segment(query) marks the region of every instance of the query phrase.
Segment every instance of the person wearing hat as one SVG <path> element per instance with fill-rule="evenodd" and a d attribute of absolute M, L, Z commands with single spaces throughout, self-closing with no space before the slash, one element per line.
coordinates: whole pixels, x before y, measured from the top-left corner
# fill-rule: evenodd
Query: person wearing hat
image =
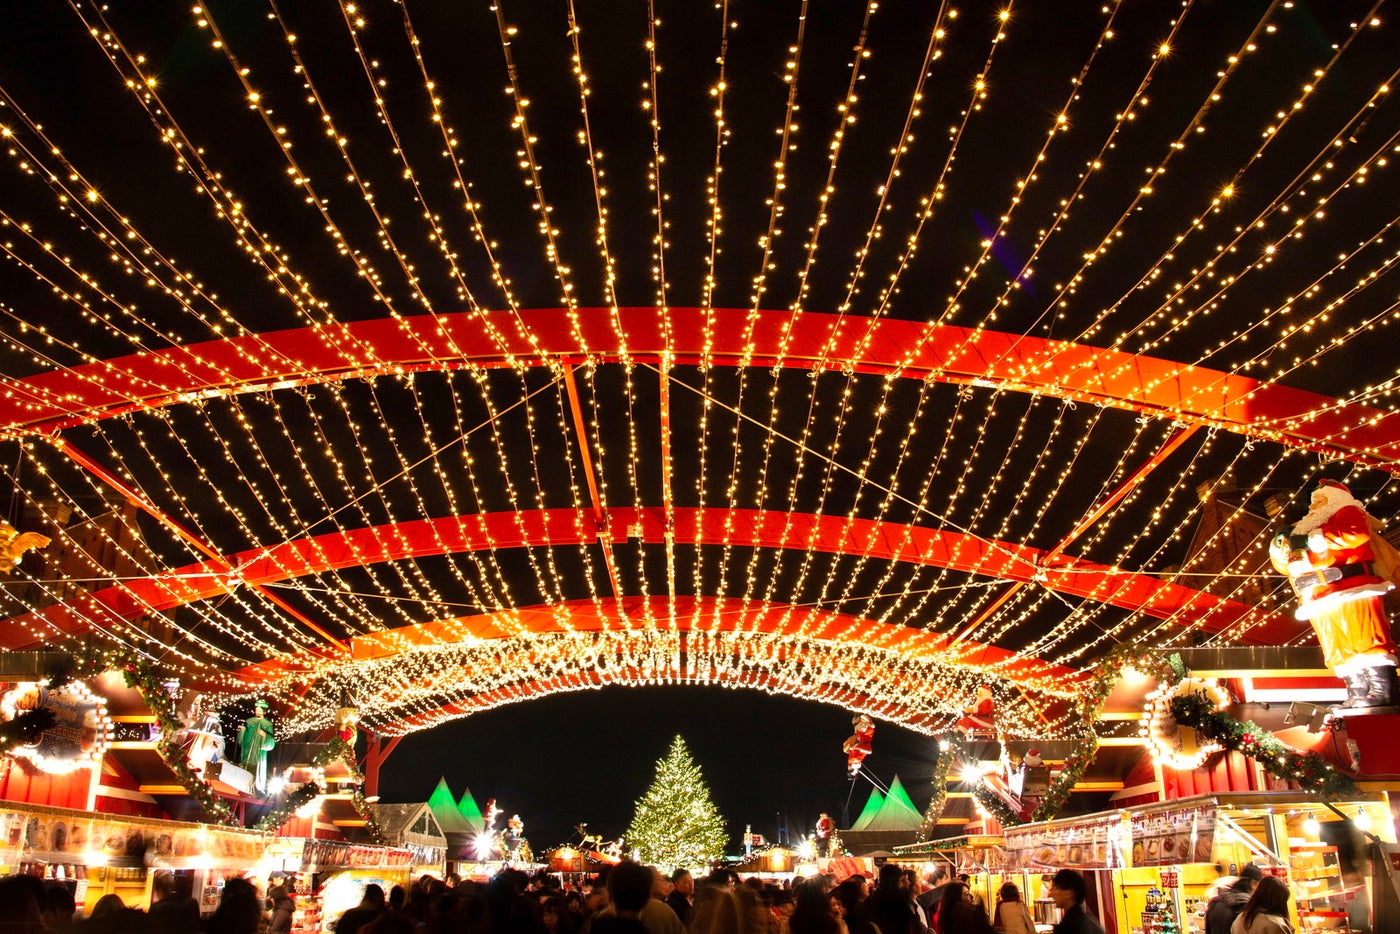
<path fill-rule="evenodd" d="M 254 787 L 261 792 L 265 792 L 267 787 L 267 753 L 275 747 L 273 723 L 266 716 L 268 704 L 260 699 L 255 705 L 255 714 L 251 717 L 239 728 L 237 739 L 239 746 L 241 767 L 254 775 Z"/>
<path fill-rule="evenodd" d="M 1242 868 L 1239 875 L 1230 886 L 1211 899 L 1208 904 L 1205 916 L 1205 934 L 1229 934 L 1235 918 L 1244 908 L 1257 883 L 1262 877 L 1262 872 L 1255 864 L 1249 863 Z"/>
<path fill-rule="evenodd" d="M 1300 603 L 1294 615 L 1311 623 L 1323 650 L 1325 664 L 1346 682 L 1348 696 L 1342 708 L 1359 709 L 1394 706 L 1400 702 L 1400 683 L 1396 680 L 1397 650 L 1382 599 L 1400 579 L 1400 556 L 1377 532 L 1377 525 L 1343 484 L 1324 479 L 1312 494 L 1309 512 L 1287 532 L 1275 536 L 1269 551 L 1275 568 L 1287 575 Z"/>

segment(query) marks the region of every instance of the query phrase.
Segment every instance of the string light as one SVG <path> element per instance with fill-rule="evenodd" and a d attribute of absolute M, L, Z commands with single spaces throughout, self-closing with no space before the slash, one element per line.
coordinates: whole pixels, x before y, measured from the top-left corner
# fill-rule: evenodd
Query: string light
<path fill-rule="evenodd" d="M 1399 218 L 1362 210 L 1391 179 L 1398 142 L 1382 130 L 1396 73 L 1352 69 L 1384 35 L 1381 22 L 1329 23 L 1331 45 L 1291 60 L 1310 25 L 1292 4 L 1233 24 L 1203 65 L 1180 56 L 1210 17 L 1189 0 L 1164 13 L 1112 4 L 1066 56 L 1069 77 L 1004 152 L 1005 174 L 975 171 L 983 134 L 1018 111 L 1037 13 L 1010 5 L 974 18 L 942 7 L 907 55 L 878 38 L 892 12 L 870 2 L 845 22 L 841 57 L 808 34 L 807 2 L 782 27 L 771 84 L 755 88 L 738 20 L 717 0 L 703 68 L 673 68 L 670 21 L 653 2 L 632 24 L 626 66 L 642 88 L 624 133 L 598 115 L 600 76 L 621 67 L 572 6 L 554 16 L 492 4 L 505 106 L 479 104 L 401 4 L 397 23 L 342 3 L 339 19 L 295 21 L 274 2 L 259 28 L 282 40 L 266 55 L 199 6 L 191 11 L 208 61 L 239 88 L 234 108 L 183 84 L 126 41 L 137 33 L 108 10 L 70 4 L 103 60 L 214 237 L 265 289 L 221 298 L 223 255 L 181 243 L 178 259 L 124 184 L 68 152 L 76 129 L 0 88 L 7 206 L 0 213 L 0 258 L 72 316 L 58 326 L 43 307 L 0 304 L 0 349 L 26 373 L 4 381 L 7 480 L 82 580 L 112 579 L 123 609 L 73 595 L 52 564 L 4 589 L 14 639 L 65 644 L 70 623 L 168 660 L 233 693 L 255 678 L 302 729 L 319 725 L 340 684 L 353 684 L 382 728 L 404 731 L 546 692 L 621 683 L 708 683 L 800 694 L 930 729 L 954 716 L 980 680 L 993 680 L 1018 735 L 1076 736 L 1065 675 L 1123 640 L 1236 642 L 1282 607 L 1277 580 L 1254 563 L 1268 535 L 1238 510 L 1191 540 L 1206 507 L 1196 488 L 1253 500 L 1320 475 L 1309 447 L 1353 457 L 1371 503 L 1393 505 L 1396 371 L 1345 372 L 1354 348 L 1387 340 L 1400 313 L 1382 293 L 1400 255 L 1390 241 Z M 1205 586 L 1212 599 L 1250 607 L 1223 627 L 1190 599 L 1169 613 L 1127 608 L 1138 572 Z M 1335 393 L 1289 415 L 1219 416 L 1322 374 Z M 521 272 L 532 260 L 568 334 L 568 350 L 550 351 Z M 922 323 L 885 370 L 866 372 L 886 321 Z M 705 100 L 706 140 L 698 163 L 682 143 L 683 94 Z M 140 520 L 77 456 L 101 462 L 163 522 Z M 268 324 L 307 327 L 337 364 L 280 343 Z M 577 179 L 592 204 L 576 214 L 556 139 L 577 140 Z M 913 553 L 928 526 L 960 533 L 941 563 Z M 209 136 L 209 117 L 227 114 L 249 137 L 237 153 Z M 311 55 L 300 26 L 341 35 L 339 59 Z M 999 587 L 1023 545 L 1045 560 L 1027 580 Z M 505 156 L 524 208 L 497 189 L 492 157 Z M 1246 540 L 1226 574 L 1207 571 L 1214 548 Z M 1099 577 L 1087 597 L 1055 584 L 1092 566 Z M 614 521 L 661 506 L 661 534 Z M 571 77 L 562 119 L 545 58 Z M 123 354 L 149 358 L 180 348 L 138 380 Z M 988 214 L 973 240 L 957 227 L 974 202 Z M 337 649 L 340 642 L 386 651 L 368 662 Z M 1334 415 L 1335 435 L 1307 435 L 1310 422 Z M 737 281 L 748 302 L 734 313 L 722 306 Z M 646 327 L 625 302 L 649 296 Z M 1084 529 L 1077 518 L 1097 503 L 1111 504 Z M 216 589 L 165 571 L 218 576 Z M 489 112 L 504 125 L 456 128 Z M 690 508 L 710 519 L 678 534 Z M 26 410 L 59 420 L 32 430 Z M 1072 387 L 1101 384 L 1096 403 Z M 737 199 L 763 201 L 748 220 Z M 1152 476 L 1113 499 L 1144 468 Z"/>

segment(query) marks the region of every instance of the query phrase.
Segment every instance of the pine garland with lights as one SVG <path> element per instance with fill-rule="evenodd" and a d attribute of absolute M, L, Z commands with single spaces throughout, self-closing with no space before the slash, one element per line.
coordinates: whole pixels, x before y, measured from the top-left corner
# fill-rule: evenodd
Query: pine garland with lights
<path fill-rule="evenodd" d="M 694 762 L 683 738 L 678 734 L 672 741 L 669 751 L 657 764 L 654 780 L 642 798 L 637 801 L 635 814 L 625 836 L 629 848 L 640 862 L 674 868 L 702 868 L 722 855 L 727 841 L 725 823 L 714 805 L 708 785 L 704 781 L 699 766 Z"/>
<path fill-rule="evenodd" d="M 1220 743 L 1227 749 L 1238 751 L 1259 763 L 1275 778 L 1296 783 L 1304 790 L 1329 800 L 1355 795 L 1358 789 L 1351 780 L 1334 769 L 1323 756 L 1315 752 L 1301 752 L 1282 742 L 1252 721 L 1240 721 L 1214 710 L 1210 700 L 1200 693 L 1174 697 L 1169 705 L 1173 716 L 1181 724 L 1195 729 L 1207 737 Z"/>
<path fill-rule="evenodd" d="M 1124 668 L 1131 666 L 1157 680 L 1168 680 L 1172 685 L 1185 678 L 1187 673 L 1180 655 L 1145 652 L 1136 645 L 1126 643 L 1118 646 L 1097 666 L 1094 676 L 1085 692 L 1082 704 L 1084 729 L 1075 748 L 1067 758 L 1027 822 L 980 782 L 973 791 L 977 799 L 1004 826 L 1013 826 L 1029 822 L 1041 822 L 1053 819 L 1068 801 L 1073 788 L 1081 779 L 1096 755 L 1099 740 L 1094 725 L 1102 708 Z"/>
<path fill-rule="evenodd" d="M 299 809 L 313 800 L 322 793 L 321 787 L 314 782 L 307 782 L 291 792 L 281 804 L 265 813 L 257 822 L 253 829 L 265 832 L 275 832 Z"/>
<path fill-rule="evenodd" d="M 972 794 L 981 807 L 1004 827 L 1010 827 L 1024 822 L 1020 817 L 1004 800 L 989 789 L 984 782 L 979 782 L 972 788 Z"/>
<path fill-rule="evenodd" d="M 953 762 L 961 757 L 963 750 L 961 739 L 954 734 L 939 738 L 936 742 L 939 753 L 934 765 L 931 780 L 932 796 L 924 814 L 918 833 L 917 839 L 921 842 L 929 840 L 946 806 L 949 776 Z"/>

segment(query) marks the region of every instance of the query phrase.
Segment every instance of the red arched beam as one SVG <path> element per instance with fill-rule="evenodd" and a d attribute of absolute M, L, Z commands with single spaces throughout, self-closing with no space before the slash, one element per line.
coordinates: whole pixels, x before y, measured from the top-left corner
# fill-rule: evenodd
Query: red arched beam
<path fill-rule="evenodd" d="M 436 649 L 469 640 L 505 640 L 521 632 L 536 634 L 615 632 L 646 636 L 658 628 L 688 635 L 748 633 L 791 636 L 807 650 L 859 646 L 892 652 L 915 666 L 909 671 L 875 667 L 871 674 L 890 685 L 894 693 L 917 697 L 927 686 L 916 667 L 921 663 L 971 667 L 1021 684 L 1052 697 L 1071 697 L 1088 683 L 1089 675 L 995 647 L 965 641 L 954 646 L 946 635 L 803 606 L 751 603 L 735 598 L 678 596 L 674 602 L 662 595 L 599 601 L 579 600 L 430 622 L 351 638 L 352 659 L 363 662 L 390 659 L 415 648 Z M 584 671 L 538 682 L 538 690 L 523 682 L 454 702 L 463 711 L 498 706 L 506 697 L 515 700 L 563 689 L 572 678 L 581 688 L 603 683 L 636 684 L 656 679 L 657 675 L 612 665 L 602 678 Z M 886 708 L 880 715 L 921 728 L 927 719 L 895 704 L 878 704 L 850 687 L 831 686 L 832 702 Z M 303 671 L 275 658 L 243 669 L 238 675 L 250 682 L 263 682 Z M 697 683 L 739 683 L 715 669 L 690 677 Z M 779 682 L 756 669 L 746 683 L 754 688 Z M 679 671 L 663 674 L 666 680 L 686 680 Z M 813 684 L 813 694 L 822 694 L 827 685 Z"/>
<path fill-rule="evenodd" d="M 670 363 L 845 368 L 867 373 L 996 386 L 1115 407 L 1219 428 L 1400 473 L 1400 415 L 1219 371 L 1107 349 L 1006 333 L 905 321 L 805 313 L 795 329 L 788 311 L 762 311 L 754 317 L 751 342 L 747 310 L 670 308 Z M 502 313 L 446 315 L 364 321 L 338 325 L 332 340 L 323 328 L 285 330 L 142 353 L 0 383 L 0 438 L 47 433 L 142 409 L 179 404 L 200 398 L 360 377 L 471 366 L 486 367 L 580 359 L 619 360 L 625 342 L 613 327 L 610 309 L 583 309 L 576 331 L 564 309 L 522 311 L 519 317 L 540 345 L 537 352 L 518 331 L 516 317 Z M 637 362 L 657 362 L 665 345 L 657 308 L 619 309 L 628 355 Z"/>
<path fill-rule="evenodd" d="M 943 530 L 836 516 L 714 508 L 674 508 L 676 541 L 773 548 L 810 548 L 827 553 L 866 554 L 881 561 L 905 561 L 1014 581 L 1037 582 L 1054 591 L 1214 631 L 1255 621 L 1249 640 L 1271 645 L 1297 634 L 1302 626 L 1283 615 L 1262 615 L 1247 605 L 1148 576 L 1059 554 L 1047 561 L 1042 550 Z M 261 585 L 352 566 L 487 549 L 581 544 L 598 540 L 592 514 L 584 510 L 560 509 L 482 514 L 403 522 L 306 538 L 178 568 L 167 573 L 110 587 L 40 611 L 0 621 L 0 647 L 28 646 L 54 629 L 67 634 L 108 625 L 227 593 L 243 583 Z M 608 532 L 613 541 L 623 541 L 640 526 L 643 542 L 665 541 L 665 519 L 661 507 L 609 509 Z"/>

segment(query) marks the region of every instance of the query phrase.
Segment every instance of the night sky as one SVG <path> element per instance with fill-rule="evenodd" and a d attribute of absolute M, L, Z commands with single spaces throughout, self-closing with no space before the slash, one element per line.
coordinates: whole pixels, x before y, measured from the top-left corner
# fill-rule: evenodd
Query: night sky
<path fill-rule="evenodd" d="M 633 802 L 645 792 L 673 734 L 683 735 L 704 775 L 735 846 L 747 823 L 773 841 L 782 814 L 792 838 L 811 834 L 819 812 L 828 811 L 843 827 L 842 812 L 849 795 L 851 820 L 858 816 L 873 786 L 865 777 L 858 778 L 852 794 L 840 745 L 851 732 L 850 715 L 839 708 L 758 692 L 671 686 L 608 689 L 558 695 L 484 712 L 404 739 L 382 769 L 380 794 L 384 802 L 425 801 L 442 775 L 457 798 L 467 786 L 481 807 L 492 796 L 508 815 L 519 812 L 534 851 L 569 841 L 578 822 L 588 822 L 588 832 L 612 839 L 622 834 L 631 820 Z M 931 738 L 888 723 L 879 723 L 866 768 L 885 786 L 898 774 L 917 807 L 927 806 L 933 760 Z"/>

